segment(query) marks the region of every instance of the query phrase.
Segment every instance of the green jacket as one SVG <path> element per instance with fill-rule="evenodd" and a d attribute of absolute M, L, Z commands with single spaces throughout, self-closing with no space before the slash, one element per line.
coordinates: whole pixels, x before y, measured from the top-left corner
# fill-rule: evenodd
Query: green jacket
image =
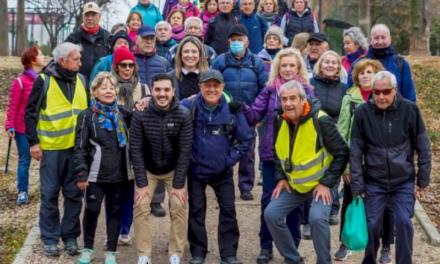
<path fill-rule="evenodd" d="M 365 102 L 362 97 L 359 87 L 353 86 L 352 88 L 348 89 L 345 96 L 343 97 L 342 104 L 337 125 L 339 131 L 341 135 L 349 147 L 350 143 L 349 141 L 350 139 L 351 131 L 353 119 L 353 115 L 354 109 L 358 107 L 361 104 Z"/>

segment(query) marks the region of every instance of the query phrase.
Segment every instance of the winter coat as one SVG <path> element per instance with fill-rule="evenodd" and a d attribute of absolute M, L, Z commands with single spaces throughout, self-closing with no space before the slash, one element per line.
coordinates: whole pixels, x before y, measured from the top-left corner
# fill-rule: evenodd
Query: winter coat
<path fill-rule="evenodd" d="M 85 76 L 89 77 L 95 64 L 100 58 L 105 56 L 111 53 L 111 49 L 109 41 L 110 33 L 101 27 L 97 33 L 93 35 L 86 32 L 80 27 L 66 38 L 65 42 L 69 42 L 80 45 L 82 47 L 81 56 L 81 66 L 79 72 Z"/>
<path fill-rule="evenodd" d="M 264 66 L 262 61 L 248 50 L 245 55 L 241 60 L 237 60 L 231 52 L 227 52 L 218 56 L 214 61 L 212 65 L 212 68 L 220 71 L 223 75 L 225 83 L 225 89 L 232 97 L 236 101 L 244 102 L 249 105 L 251 105 L 257 96 L 265 86 L 268 76 L 264 69 Z"/>
<path fill-rule="evenodd" d="M 172 80 L 176 98 L 179 100 L 185 99 L 182 94 L 182 89 L 184 89 L 183 85 L 181 85 L 183 81 L 187 81 L 186 85 L 190 85 L 191 83 L 189 79 L 191 78 L 187 78 L 186 74 L 182 72 L 181 74 L 182 76 L 182 80 L 180 80 L 176 77 L 175 70 L 173 70 L 167 74 L 172 78 Z M 198 82 L 196 86 L 190 86 L 191 89 L 189 90 L 192 90 L 197 91 L 193 93 L 196 94 L 199 92 L 199 89 Z M 194 78 L 196 75 L 192 75 L 193 79 L 196 79 L 196 78 Z M 200 74 L 197 74 L 197 79 L 198 79 L 199 75 Z M 191 74 L 195 74 L 197 73 L 189 73 Z M 186 78 L 185 80 L 183 79 Z"/>
<path fill-rule="evenodd" d="M 161 56 L 162 57 L 166 58 L 166 55 L 171 48 L 176 45 L 176 41 L 172 38 L 170 38 L 167 42 L 163 43 L 159 43 L 157 40 L 156 43 L 157 55 Z M 175 64 L 170 64 L 173 65 Z"/>
<path fill-rule="evenodd" d="M 240 17 L 240 23 L 246 27 L 248 32 L 249 40 L 249 48 L 252 53 L 256 54 L 263 49 L 264 41 L 264 37 L 268 28 L 266 21 L 259 16 L 254 13 L 250 15 L 245 15 L 247 14 L 242 13 Z"/>
<path fill-rule="evenodd" d="M 77 178 L 77 181 L 84 181 L 106 183 L 116 183 L 125 181 L 129 179 L 133 179 L 133 175 L 129 171 L 128 146 L 120 147 L 117 139 L 116 130 L 114 129 L 110 131 L 96 124 L 98 116 L 90 107 L 79 114 L 77 124 L 75 131 L 75 144 L 73 157 L 74 169 L 74 174 Z M 127 126 L 129 126 L 131 113 L 120 106 L 119 111 Z"/>
<path fill-rule="evenodd" d="M 347 83 L 349 88 L 353 84 L 352 75 L 352 71 L 356 63 L 363 58 L 375 59 L 380 61 L 386 70 L 392 72 L 395 76 L 397 81 L 398 91 L 403 97 L 414 102 L 416 101 L 416 95 L 414 83 L 411 72 L 410 66 L 408 62 L 402 57 L 396 53 L 393 47 L 386 48 L 382 52 L 378 52 L 370 46 L 366 56 L 364 57 L 361 56 L 358 60 L 354 62 L 352 66 L 349 74 Z"/>
<path fill-rule="evenodd" d="M 178 0 L 166 0 L 163 6 L 162 15 L 163 17 L 167 18 L 173 6 L 174 7 L 177 3 L 178 5 Z"/>
<path fill-rule="evenodd" d="M 364 56 L 366 55 L 366 51 L 365 51 L 361 48 L 358 49 L 358 50 L 350 54 L 348 54 L 342 57 L 341 59 L 341 63 L 344 68 L 347 71 L 345 72 L 349 72 L 352 64 L 354 62 L 362 56 Z"/>
<path fill-rule="evenodd" d="M 144 4 L 139 3 L 130 10 L 130 13 L 134 12 L 138 12 L 142 15 L 143 25 L 147 25 L 152 28 L 155 28 L 155 26 L 158 22 L 163 20 L 163 18 L 159 10 L 156 5 L 150 2 L 147 6 L 143 5 Z"/>
<path fill-rule="evenodd" d="M 340 113 L 337 122 L 338 129 L 341 135 L 347 144 L 350 145 L 349 142 L 350 138 L 353 119 L 353 115 L 354 111 L 357 107 L 365 102 L 360 92 L 360 88 L 355 86 L 347 90 L 346 94 L 343 98 Z"/>
<path fill-rule="evenodd" d="M 203 55 L 207 60 L 209 65 L 211 65 L 214 60 L 217 56 L 217 54 L 215 50 L 211 47 L 205 44 L 203 44 L 203 49 L 204 53 Z M 177 44 L 172 47 L 169 50 L 165 56 L 165 57 L 169 62 L 172 66 L 174 66 L 175 60 L 175 58 L 179 45 Z"/>
<path fill-rule="evenodd" d="M 224 96 L 221 97 L 219 105 L 213 110 L 208 109 L 203 100 L 201 93 L 191 100 L 186 98 L 181 103 L 193 113 L 194 119 L 193 123 L 194 129 L 190 170 L 191 176 L 199 180 L 211 180 L 228 177 L 232 177 L 232 168 L 249 149 L 253 139 L 253 134 L 243 114 L 240 110 L 234 109 L 231 105 L 227 103 Z"/>
<path fill-rule="evenodd" d="M 240 17 L 233 13 L 224 14 L 226 13 L 219 13 L 209 24 L 207 32 L 205 36 L 205 44 L 211 46 L 215 50 L 217 54 L 220 54 L 229 51 L 228 35 L 231 27 L 235 24 L 240 24 Z"/>
<path fill-rule="evenodd" d="M 193 3 L 189 2 L 188 1 L 188 5 L 186 8 L 181 6 L 179 3 L 173 6 L 171 10 L 176 10 L 181 9 L 179 10 L 184 10 L 185 14 L 185 18 L 191 17 L 196 16 L 194 17 L 199 17 L 200 13 L 198 8 Z"/>
<path fill-rule="evenodd" d="M 337 122 L 340 111 L 342 103 L 342 99 L 345 94 L 347 89 L 345 84 L 342 83 L 339 79 L 335 80 L 328 79 L 318 76 L 314 76 L 310 82 L 314 89 L 316 98 L 320 100 L 321 104 L 321 110 L 325 111 L 329 115 Z"/>
<path fill-rule="evenodd" d="M 151 55 L 136 54 L 135 56 L 138 67 L 138 74 L 141 80 L 141 83 L 146 83 L 149 87 L 153 87 L 151 83 L 152 79 L 156 74 L 169 72 L 172 68 L 168 61 L 164 58 L 160 56 L 155 54 Z"/>
<path fill-rule="evenodd" d="M 288 10 L 282 18 L 280 27 L 282 28 L 284 34 L 288 40 L 288 46 L 290 46 L 295 35 L 299 33 L 305 32 L 309 33 L 320 32 L 315 18 L 310 8 L 307 7 L 305 11 L 301 15 L 293 9 Z"/>
<path fill-rule="evenodd" d="M 267 13 L 262 11 L 258 11 L 256 14 L 262 19 L 266 22 L 268 28 L 269 27 L 273 25 L 280 26 L 281 21 L 281 17 L 277 14 L 279 13 Z"/>
<path fill-rule="evenodd" d="M 218 11 L 214 13 L 210 13 L 206 10 L 200 14 L 200 18 L 202 19 L 203 25 L 203 29 L 202 36 L 203 38 L 206 36 L 208 28 L 210 22 L 214 20 L 215 18 L 219 13 L 219 11 Z"/>
<path fill-rule="evenodd" d="M 350 170 L 352 177 L 351 188 L 353 195 L 358 195 L 364 192 L 366 184 L 377 185 L 387 190 L 391 190 L 409 181 L 416 181 L 417 186 L 423 188 L 429 185 L 431 169 L 431 146 L 424 123 L 423 118 L 417 105 L 397 94 L 396 100 L 388 109 L 384 110 L 377 108 L 372 98 L 366 103 L 358 107 L 354 112 L 354 117 L 351 135 L 350 160 Z M 417 165 L 418 169 L 416 174 L 414 159 L 414 150 L 418 155 Z"/>
<path fill-rule="evenodd" d="M 330 188 L 334 187 L 338 182 L 340 177 L 344 171 L 348 161 L 349 155 L 349 151 L 342 137 L 338 132 L 335 122 L 329 115 L 325 115 L 319 118 L 318 117 L 319 130 L 322 136 L 323 144 L 326 149 L 333 157 L 333 159 L 321 178 L 320 177 L 319 183 Z M 298 126 L 300 126 L 320 111 L 320 104 L 318 100 L 314 99 L 310 100 L 311 110 L 308 114 L 300 119 Z M 276 180 L 287 179 L 287 178 L 281 166 L 281 161 L 277 158 L 275 161 L 277 169 L 275 176 Z M 295 125 L 289 122 L 290 131 L 296 131 Z M 276 124 L 275 129 L 275 134 L 274 138 L 278 138 L 278 132 L 279 128 Z M 290 140 L 295 140 L 295 132 Z M 280 116 L 276 118 L 281 118 Z"/>
<path fill-rule="evenodd" d="M 268 76 L 270 74 L 271 64 L 273 59 L 271 55 L 268 53 L 266 49 L 262 49 L 257 55 L 263 62 L 264 66 L 264 69 Z"/>
<path fill-rule="evenodd" d="M 90 84 L 92 83 L 94 79 L 98 74 L 99 73 L 104 71 L 111 72 L 112 68 L 113 60 L 113 54 L 111 54 L 104 57 L 100 58 L 93 68 L 89 78 L 89 82 Z"/>
<path fill-rule="evenodd" d="M 136 180 L 136 186 L 141 187 L 148 186 L 148 180 L 146 176 L 146 170 L 151 173 L 157 175 L 162 175 L 170 172 L 174 170 L 173 187 L 179 189 L 184 187 L 185 183 L 187 170 L 190 162 L 193 133 L 192 118 L 188 109 L 180 105 L 178 100 L 174 98 L 169 109 L 165 110 L 159 109 L 153 101 L 148 109 L 141 112 L 134 112 L 131 124 L 130 133 L 130 137 L 131 157 Z"/>

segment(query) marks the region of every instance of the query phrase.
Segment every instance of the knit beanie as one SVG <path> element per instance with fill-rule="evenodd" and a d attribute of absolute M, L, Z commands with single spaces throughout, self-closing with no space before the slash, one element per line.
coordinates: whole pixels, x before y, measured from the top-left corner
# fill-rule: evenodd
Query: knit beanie
<path fill-rule="evenodd" d="M 126 60 L 131 60 L 135 62 L 136 62 L 135 56 L 133 54 L 126 46 L 121 46 L 114 51 L 113 56 L 113 63 L 114 65 L 118 65 L 121 61 Z"/>
<path fill-rule="evenodd" d="M 264 42 L 265 44 L 267 39 L 270 35 L 274 35 L 278 37 L 282 44 L 284 37 L 283 32 L 281 28 L 275 25 L 271 25 L 273 26 L 270 26 L 266 33 L 264 37 Z"/>
<path fill-rule="evenodd" d="M 109 40 L 111 49 L 114 49 L 114 46 L 117 40 L 121 38 L 125 39 L 128 42 L 130 50 L 131 50 L 133 46 L 133 42 L 132 41 L 126 32 L 122 30 L 119 31 L 113 35 L 110 36 Z"/>

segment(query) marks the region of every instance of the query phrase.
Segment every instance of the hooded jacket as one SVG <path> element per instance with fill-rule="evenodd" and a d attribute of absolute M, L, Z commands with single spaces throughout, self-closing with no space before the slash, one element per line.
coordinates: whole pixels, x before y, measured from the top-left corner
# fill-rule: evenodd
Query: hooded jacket
<path fill-rule="evenodd" d="M 339 117 L 337 123 L 338 129 L 341 135 L 347 144 L 350 145 L 349 142 L 350 138 L 353 119 L 353 115 L 355 108 L 364 103 L 364 99 L 362 97 L 359 87 L 355 86 L 347 90 L 346 94 L 343 98 L 340 112 Z"/>
<path fill-rule="evenodd" d="M 159 10 L 156 5 L 151 2 L 147 5 L 144 5 L 138 2 L 138 4 L 131 9 L 130 13 L 134 12 L 138 12 L 142 15 L 143 25 L 147 25 L 152 28 L 155 28 L 155 26 L 158 22 L 163 20 L 163 18 Z"/>

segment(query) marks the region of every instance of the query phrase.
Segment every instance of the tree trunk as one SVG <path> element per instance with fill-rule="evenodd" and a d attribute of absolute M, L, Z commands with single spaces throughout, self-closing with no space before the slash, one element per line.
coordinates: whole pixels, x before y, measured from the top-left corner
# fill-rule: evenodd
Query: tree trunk
<path fill-rule="evenodd" d="M 8 7 L 7 0 L 0 0 L 0 25 L 4 25 L 0 27 L 0 56 L 5 56 L 9 55 L 9 42 L 8 33 L 9 27 L 7 26 L 8 24 Z"/>
<path fill-rule="evenodd" d="M 364 1 L 359 1 L 358 11 L 359 15 L 359 24 L 367 36 L 370 34 L 372 18 L 371 20 L 371 16 L 372 5 L 371 1 L 373 0 L 366 0 Z"/>
<path fill-rule="evenodd" d="M 410 55 L 430 55 L 429 38 L 430 40 L 430 26 L 431 20 L 428 9 L 430 2 L 429 0 L 411 0 L 411 23 L 410 46 L 409 51 Z"/>
<path fill-rule="evenodd" d="M 24 49 L 25 49 L 26 43 L 26 33 L 25 12 L 24 13 L 25 6 L 25 1 L 23 0 L 18 0 L 17 3 L 17 20 L 16 29 L 17 33 L 16 38 L 16 47 L 15 54 L 13 55 L 20 56 Z"/>

